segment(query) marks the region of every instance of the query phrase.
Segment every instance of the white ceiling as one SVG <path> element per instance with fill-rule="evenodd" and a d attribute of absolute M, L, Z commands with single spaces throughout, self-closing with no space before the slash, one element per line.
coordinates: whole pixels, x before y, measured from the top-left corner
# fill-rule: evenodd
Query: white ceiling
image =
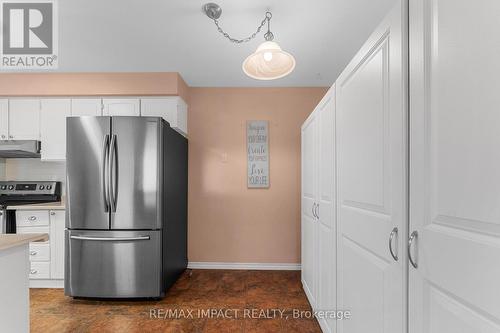
<path fill-rule="evenodd" d="M 190 86 L 330 86 L 350 59 L 397 0 L 239 0 L 212 0 L 222 6 L 223 13 L 219 21 L 223 28 L 232 35 L 239 38 L 249 35 L 255 30 L 268 8 L 272 11 L 271 29 L 282 48 L 294 55 L 297 62 L 296 70 L 286 78 L 269 82 L 257 81 L 246 77 L 241 69 L 241 63 L 263 40 L 262 32 L 255 40 L 243 45 L 236 45 L 223 38 L 217 31 L 212 21 L 202 13 L 201 8 L 205 0 L 59 0 L 59 71 L 179 71 Z"/>

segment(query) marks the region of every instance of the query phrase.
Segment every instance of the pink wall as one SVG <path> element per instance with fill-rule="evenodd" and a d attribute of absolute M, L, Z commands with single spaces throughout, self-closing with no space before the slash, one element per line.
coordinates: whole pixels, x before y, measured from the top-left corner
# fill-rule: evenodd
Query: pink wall
<path fill-rule="evenodd" d="M 191 262 L 249 262 L 272 263 L 300 263 L 300 126 L 326 92 L 327 88 L 190 88 L 190 99 L 188 123 L 189 137 L 189 231 L 188 257 Z M 270 120 L 270 189 L 246 189 L 246 120 Z"/>
<path fill-rule="evenodd" d="M 116 73 L 111 73 L 0 73 L 0 96 L 99 96 L 122 95 L 140 96 L 157 95 L 178 95 L 188 101 L 188 88 L 181 76 L 175 72 L 138 72 Z"/>

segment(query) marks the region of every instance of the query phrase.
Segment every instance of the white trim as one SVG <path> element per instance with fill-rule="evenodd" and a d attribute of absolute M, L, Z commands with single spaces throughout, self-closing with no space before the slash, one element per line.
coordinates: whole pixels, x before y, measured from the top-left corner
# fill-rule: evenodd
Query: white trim
<path fill-rule="evenodd" d="M 188 262 L 188 269 L 216 269 L 239 270 L 301 270 L 301 264 L 285 263 L 244 263 L 222 262 Z"/>
<path fill-rule="evenodd" d="M 64 288 L 64 280 L 62 279 L 30 279 L 29 282 L 29 288 Z"/>

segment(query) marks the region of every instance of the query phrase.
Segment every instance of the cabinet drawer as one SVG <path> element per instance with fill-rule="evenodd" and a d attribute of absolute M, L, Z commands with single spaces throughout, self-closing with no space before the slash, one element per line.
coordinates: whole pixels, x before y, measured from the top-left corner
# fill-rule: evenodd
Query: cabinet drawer
<path fill-rule="evenodd" d="M 29 278 L 32 279 L 49 279 L 50 277 L 50 262 L 32 262 L 31 261 Z"/>
<path fill-rule="evenodd" d="M 50 261 L 50 244 L 47 242 L 42 242 L 38 243 L 30 243 L 29 253 L 30 257 L 30 261 L 34 262 L 37 261 Z"/>
<path fill-rule="evenodd" d="M 25 210 L 27 211 L 20 210 L 16 210 L 16 224 L 19 228 L 19 226 L 49 226 L 49 212 L 46 210 L 36 211 L 38 210 Z"/>
<path fill-rule="evenodd" d="M 47 226 L 43 226 L 25 227 L 21 226 L 20 228 L 19 225 L 16 229 L 16 233 L 18 234 L 35 233 L 42 233 L 49 234 L 49 227 Z"/>

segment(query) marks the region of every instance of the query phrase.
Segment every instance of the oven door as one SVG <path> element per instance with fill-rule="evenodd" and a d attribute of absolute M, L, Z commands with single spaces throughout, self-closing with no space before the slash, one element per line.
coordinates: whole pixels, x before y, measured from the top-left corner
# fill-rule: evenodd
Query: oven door
<path fill-rule="evenodd" d="M 162 297 L 161 278 L 162 263 L 161 250 L 161 231 L 91 231 L 67 230 L 65 239 L 68 252 L 66 258 L 65 283 L 65 294 L 74 297 L 121 298 L 137 298 Z"/>

